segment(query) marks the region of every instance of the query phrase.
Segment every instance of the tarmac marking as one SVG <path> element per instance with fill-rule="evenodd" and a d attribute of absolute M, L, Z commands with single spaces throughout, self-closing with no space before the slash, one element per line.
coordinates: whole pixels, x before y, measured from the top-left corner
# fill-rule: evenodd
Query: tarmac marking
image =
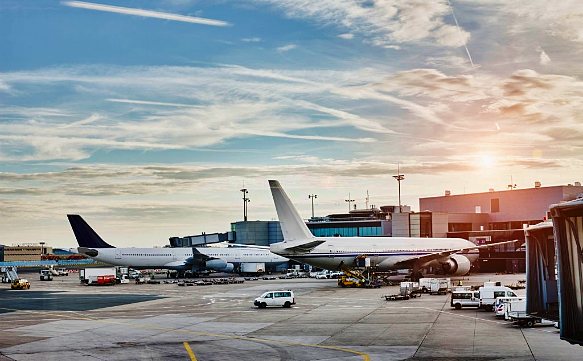
<path fill-rule="evenodd" d="M 184 347 L 189 355 L 191 361 L 197 361 L 197 360 L 188 342 L 184 341 L 183 343 Z"/>
<path fill-rule="evenodd" d="M 281 340 L 276 340 L 264 339 L 248 336 L 232 335 L 199 331 L 195 331 L 182 328 L 172 329 L 151 324 L 133 324 L 111 320 L 101 319 L 85 315 L 81 316 L 74 311 L 73 312 L 63 311 L 69 313 L 73 313 L 73 315 L 62 314 L 52 311 L 44 311 L 41 313 L 53 315 L 59 317 L 64 317 L 94 321 L 106 324 L 111 324 L 122 325 L 128 327 L 158 330 L 166 332 L 188 333 L 221 338 L 226 339 L 235 339 L 252 342 L 285 344 L 291 346 L 300 346 L 335 350 L 361 356 L 363 361 L 370 361 L 370 357 L 367 353 L 338 346 L 331 346 L 312 344 L 300 343 Z M 35 314 L 41 311 L 19 310 L 4 308 L 0 308 L 5 310 L 18 311 Z M 193 354 L 192 353 L 191 360 L 197 361 Z M 185 347 L 186 348 L 187 343 L 184 341 Z"/>

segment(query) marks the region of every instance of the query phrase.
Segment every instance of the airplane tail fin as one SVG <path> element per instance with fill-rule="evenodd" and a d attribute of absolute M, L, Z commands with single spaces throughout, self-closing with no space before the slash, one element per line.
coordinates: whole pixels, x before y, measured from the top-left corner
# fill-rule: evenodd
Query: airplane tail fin
<path fill-rule="evenodd" d="M 67 215 L 69 221 L 74 233 L 78 243 L 80 247 L 93 248 L 115 248 L 103 240 L 83 219 L 80 215 Z"/>
<path fill-rule="evenodd" d="M 277 212 L 283 235 L 285 241 L 300 241 L 313 240 L 314 237 L 290 200 L 278 181 L 274 180 L 269 180 L 269 183 Z"/>

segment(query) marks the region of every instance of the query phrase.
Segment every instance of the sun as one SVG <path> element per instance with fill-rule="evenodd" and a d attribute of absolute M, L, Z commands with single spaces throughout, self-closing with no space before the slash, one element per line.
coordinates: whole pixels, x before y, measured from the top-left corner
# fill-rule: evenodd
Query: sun
<path fill-rule="evenodd" d="M 479 160 L 478 162 L 482 167 L 489 168 L 493 167 L 496 164 L 496 160 L 494 156 L 488 154 L 484 154 L 480 156 L 479 155 Z"/>

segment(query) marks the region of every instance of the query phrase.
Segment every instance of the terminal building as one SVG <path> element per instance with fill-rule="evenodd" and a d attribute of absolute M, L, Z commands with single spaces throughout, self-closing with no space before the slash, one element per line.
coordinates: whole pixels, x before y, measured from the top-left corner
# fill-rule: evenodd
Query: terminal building
<path fill-rule="evenodd" d="M 464 238 L 479 245 L 517 239 L 524 240 L 524 227 L 547 220 L 550 206 L 583 196 L 583 188 L 579 182 L 567 185 L 543 187 L 537 181 L 533 188 L 517 189 L 512 187 L 507 190 L 455 195 L 448 191 L 442 196 L 419 198 L 419 212 L 412 212 L 410 206 L 385 206 L 351 210 L 347 213 L 331 214 L 324 217 L 313 217 L 305 223 L 316 237 L 405 237 Z M 283 241 L 280 225 L 278 221 L 243 221 L 231 223 L 231 232 L 169 238 L 172 247 L 185 247 L 198 246 L 219 242 L 264 246 Z M 489 248 L 481 250 L 479 260 L 475 266 L 474 272 L 501 272 L 516 273 L 525 271 L 525 247 L 520 243 Z"/>

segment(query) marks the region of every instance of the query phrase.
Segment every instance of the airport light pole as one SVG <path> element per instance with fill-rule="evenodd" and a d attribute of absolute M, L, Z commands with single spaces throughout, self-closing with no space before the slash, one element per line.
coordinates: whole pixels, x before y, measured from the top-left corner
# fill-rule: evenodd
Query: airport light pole
<path fill-rule="evenodd" d="M 318 197 L 317 196 L 316 194 L 310 194 L 309 197 L 310 200 L 311 198 L 311 206 L 312 214 L 312 218 L 314 218 L 314 199 Z"/>
<path fill-rule="evenodd" d="M 247 198 L 248 190 L 245 188 L 244 188 L 240 190 L 243 194 L 243 203 L 244 219 L 245 223 L 247 220 L 248 208 L 247 203 L 251 201 L 249 200 L 251 199 Z"/>
<path fill-rule="evenodd" d="M 350 213 L 351 207 L 351 203 L 355 201 L 354 199 L 351 199 L 350 194 L 349 192 L 349 196 L 348 199 L 344 199 L 346 200 L 344 201 L 348 203 L 348 210 Z"/>
<path fill-rule="evenodd" d="M 399 164 L 398 167 L 398 174 L 393 176 L 398 182 L 398 196 L 399 206 L 399 210 L 400 214 L 402 212 L 401 199 L 401 189 L 400 185 L 401 181 L 405 179 L 405 176 L 402 174 L 400 174 Z"/>

